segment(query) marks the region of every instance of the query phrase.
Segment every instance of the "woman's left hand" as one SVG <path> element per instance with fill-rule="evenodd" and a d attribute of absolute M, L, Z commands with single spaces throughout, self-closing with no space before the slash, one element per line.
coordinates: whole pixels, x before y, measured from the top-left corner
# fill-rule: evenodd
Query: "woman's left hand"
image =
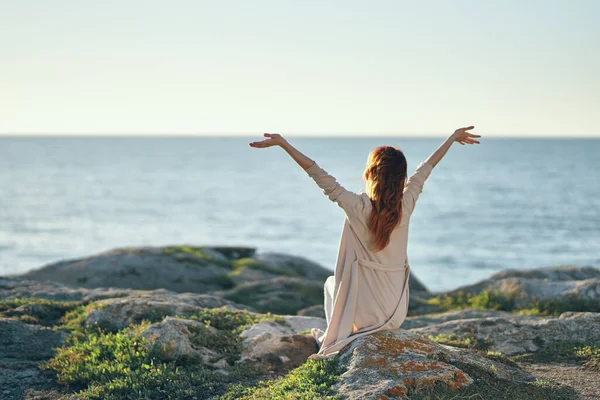
<path fill-rule="evenodd" d="M 260 141 L 255 142 L 251 142 L 249 145 L 252 147 L 259 148 L 263 148 L 275 146 L 281 146 L 286 143 L 287 143 L 285 139 L 280 135 L 278 134 L 274 134 L 264 133 L 264 136 L 268 138 L 267 139 Z"/>

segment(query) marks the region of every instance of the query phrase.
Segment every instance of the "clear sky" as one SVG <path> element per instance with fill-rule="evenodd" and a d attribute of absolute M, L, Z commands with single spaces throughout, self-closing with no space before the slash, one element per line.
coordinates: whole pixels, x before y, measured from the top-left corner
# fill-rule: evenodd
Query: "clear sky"
<path fill-rule="evenodd" d="M 169 1 L 139 0 L 66 1 L 0 0 L 0 133 L 120 133 L 259 134 L 266 131 L 288 134 L 372 134 L 441 135 L 470 123 L 486 136 L 600 136 L 600 0 L 361 0 L 187 0 Z"/>

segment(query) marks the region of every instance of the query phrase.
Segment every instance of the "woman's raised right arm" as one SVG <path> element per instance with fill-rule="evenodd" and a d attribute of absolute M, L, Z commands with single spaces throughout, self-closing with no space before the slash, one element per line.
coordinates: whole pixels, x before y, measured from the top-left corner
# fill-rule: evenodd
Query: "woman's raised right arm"
<path fill-rule="evenodd" d="M 404 190 L 404 200 L 403 204 L 407 207 L 407 211 L 411 214 L 414 209 L 417 199 L 422 191 L 425 180 L 428 178 L 432 170 L 446 154 L 453 143 L 458 141 L 461 145 L 468 144 L 477 144 L 480 142 L 474 139 L 481 136 L 472 134 L 466 131 L 473 129 L 473 126 L 457 129 L 454 133 L 447 138 L 437 150 L 428 157 L 426 161 L 420 164 L 413 175 L 407 181 Z"/>
<path fill-rule="evenodd" d="M 479 144 L 479 142 L 473 138 L 478 138 L 482 136 L 478 135 L 474 135 L 466 131 L 472 130 L 475 127 L 473 126 L 457 129 L 453 134 L 448 137 L 436 151 L 429 156 L 425 163 L 429 164 L 432 168 L 436 166 L 439 162 L 446 154 L 454 142 L 458 142 L 462 145 L 467 144 Z"/>

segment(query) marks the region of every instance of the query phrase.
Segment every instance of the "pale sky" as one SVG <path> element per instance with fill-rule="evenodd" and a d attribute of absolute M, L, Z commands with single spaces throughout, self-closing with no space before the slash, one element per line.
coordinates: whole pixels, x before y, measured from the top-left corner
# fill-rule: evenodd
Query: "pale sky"
<path fill-rule="evenodd" d="M 77 0 L 0 0 L 0 133 L 75 134 L 99 133 L 260 134 L 267 131 L 287 134 L 394 135 L 443 135 L 470 123 L 486 136 L 535 136 L 600 137 L 600 1 L 596 0 L 363 0 L 192 0 L 188 1 L 116 0 L 89 1 Z"/>

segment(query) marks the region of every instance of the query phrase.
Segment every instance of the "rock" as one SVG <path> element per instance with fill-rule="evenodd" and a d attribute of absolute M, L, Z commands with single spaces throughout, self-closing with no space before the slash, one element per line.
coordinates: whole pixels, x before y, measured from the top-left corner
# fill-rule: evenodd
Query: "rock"
<path fill-rule="evenodd" d="M 300 310 L 296 313 L 300 316 L 310 316 L 314 317 L 325 318 L 325 313 L 324 306 L 322 305 L 316 305 L 314 306 L 308 307 Z"/>
<path fill-rule="evenodd" d="M 289 255 L 278 253 L 261 253 L 252 257 L 256 260 L 267 265 L 275 274 L 284 276 L 295 277 L 302 277 L 311 280 L 320 281 L 324 283 L 328 276 L 333 275 L 332 271 L 327 269 L 316 263 L 302 257 Z"/>
<path fill-rule="evenodd" d="M 157 291 L 145 292 L 141 291 L 133 295 L 126 297 L 101 300 L 96 302 L 95 309 L 90 310 L 87 315 L 85 321 L 86 326 L 99 326 L 110 331 L 115 331 L 126 327 L 133 323 L 139 323 L 144 320 L 153 321 L 158 321 L 167 316 L 182 316 L 191 315 L 205 308 L 217 308 L 224 307 L 234 310 L 253 310 L 248 307 L 236 304 L 213 295 L 187 293 L 179 294 L 166 291 Z"/>
<path fill-rule="evenodd" d="M 299 278 L 278 277 L 270 280 L 244 283 L 228 291 L 214 292 L 214 294 L 235 302 L 248 305 L 260 312 L 270 312 L 283 315 L 290 314 L 296 314 L 298 310 L 314 305 L 323 304 L 324 298 L 323 283 Z"/>
<path fill-rule="evenodd" d="M 25 360 L 41 360 L 49 358 L 53 355 L 53 349 L 61 346 L 66 337 L 67 333 L 36 325 L 31 325 L 18 321 L 4 318 L 0 318 L 0 357 L 5 358 L 11 358 Z"/>
<path fill-rule="evenodd" d="M 499 292 L 514 302 L 514 307 L 518 309 L 539 306 L 546 307 L 550 306 L 560 310 L 579 311 L 600 311 L 600 270 L 590 267 L 569 267 L 558 267 L 542 268 L 531 270 L 508 270 L 498 273 L 487 279 L 471 285 L 464 286 L 446 293 L 451 296 L 460 292 L 476 294 L 490 288 Z"/>
<path fill-rule="evenodd" d="M 228 275 L 232 268 L 230 257 L 253 254 L 255 249 L 218 247 L 208 248 L 185 246 L 165 247 L 133 247 L 116 249 L 88 257 L 57 262 L 27 273 L 20 277 L 28 279 L 57 281 L 68 285 L 89 288 L 105 287 L 149 290 L 163 288 L 177 292 L 193 292 L 202 293 L 229 288 L 234 285 Z"/>
<path fill-rule="evenodd" d="M 0 299 L 33 298 L 39 298 L 58 301 L 92 301 L 102 299 L 127 296 L 137 291 L 124 289 L 102 288 L 87 289 L 83 288 L 74 288 L 60 283 L 48 281 L 36 281 L 20 278 L 5 278 L 1 280 L 5 283 L 0 286 Z"/>
<path fill-rule="evenodd" d="M 302 333 L 306 333 L 312 328 L 317 328 L 325 331 L 327 325 L 325 320 L 321 318 L 297 316 L 283 316 L 284 323 L 283 324 L 273 321 L 262 321 L 245 329 L 240 335 L 241 337 L 245 338 L 244 342 L 244 346 L 248 347 L 252 344 L 252 340 L 256 339 L 265 334 L 268 334 L 272 336 L 283 335 L 292 335 Z"/>
<path fill-rule="evenodd" d="M 244 337 L 241 363 L 250 364 L 260 367 L 265 372 L 270 372 L 279 374 L 284 373 L 303 364 L 310 356 L 318 351 L 317 343 L 311 334 L 299 334 L 307 331 L 311 328 L 318 328 L 324 330 L 327 324 L 322 318 L 291 316 L 284 316 L 284 324 L 272 321 L 263 321 L 245 329 L 239 336 Z"/>
<path fill-rule="evenodd" d="M 384 399 L 410 396 L 421 392 L 443 388 L 452 391 L 467 387 L 477 381 L 478 376 L 471 376 L 477 371 L 500 384 L 504 381 L 510 380 L 512 384 L 521 382 L 525 384 L 536 379 L 530 375 L 501 363 L 467 351 L 437 344 L 419 335 L 403 330 L 380 332 L 357 339 L 340 352 L 338 364 L 347 366 L 347 371 L 340 377 L 340 381 L 334 387 L 341 396 L 350 399 Z"/>
<path fill-rule="evenodd" d="M 175 361 L 192 358 L 200 359 L 205 364 L 210 364 L 222 358 L 219 354 L 214 351 L 199 346 L 195 346 L 189 337 L 203 329 L 211 333 L 217 333 L 216 328 L 208 327 L 202 322 L 177 318 L 167 317 L 161 322 L 150 326 L 141 332 L 141 336 L 145 337 L 149 346 L 160 355 L 166 361 Z"/>
<path fill-rule="evenodd" d="M 456 335 L 459 339 L 468 338 L 475 339 L 478 343 L 482 343 L 490 350 L 500 352 L 505 355 L 511 355 L 534 352 L 544 349 L 557 342 L 574 342 L 589 343 L 600 342 L 600 313 L 579 313 L 570 312 L 562 314 L 559 318 L 506 318 L 498 317 L 455 320 L 412 330 L 412 332 L 424 335 Z"/>
<path fill-rule="evenodd" d="M 422 296 L 430 293 L 429 291 L 423 283 L 416 277 L 414 273 L 410 274 L 409 282 L 410 294 L 411 296 L 416 295 Z"/>
<path fill-rule="evenodd" d="M 305 363 L 310 356 L 318 351 L 318 347 L 314 338 L 311 334 L 297 335 L 274 335 L 266 334 L 253 344 L 251 349 L 245 349 L 243 353 L 241 362 L 247 364 L 252 364 L 259 367 L 264 372 L 279 374 L 285 373 Z"/>
<path fill-rule="evenodd" d="M 440 324 L 448 321 L 468 319 L 479 318 L 497 317 L 510 318 L 518 317 L 518 315 L 509 312 L 489 310 L 471 309 L 465 309 L 461 310 L 452 310 L 444 313 L 432 314 L 421 316 L 417 316 L 407 317 L 401 326 L 402 329 L 414 329 L 432 325 Z M 529 316 L 522 316 L 528 318 L 532 318 Z"/>
<path fill-rule="evenodd" d="M 539 279 L 551 281 L 562 281 L 585 280 L 595 278 L 600 278 L 600 269 L 582 266 L 557 266 L 553 267 L 549 267 L 523 270 L 510 269 L 504 270 L 493 275 L 488 279 L 493 280 L 497 280 L 514 277 L 516 278 L 535 279 Z"/>

